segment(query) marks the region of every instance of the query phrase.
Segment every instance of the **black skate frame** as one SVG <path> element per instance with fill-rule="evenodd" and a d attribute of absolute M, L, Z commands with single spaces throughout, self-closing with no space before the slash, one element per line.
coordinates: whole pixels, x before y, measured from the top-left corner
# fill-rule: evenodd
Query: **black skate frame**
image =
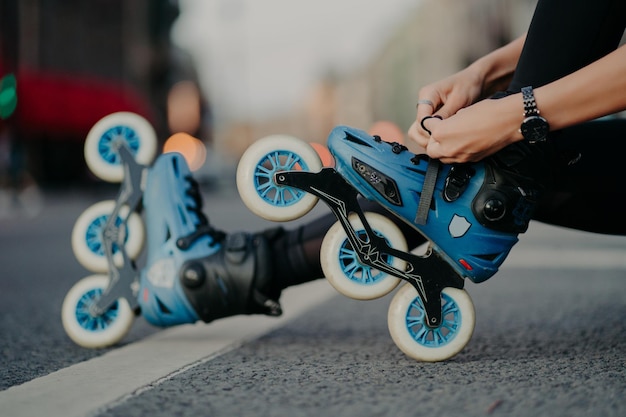
<path fill-rule="evenodd" d="M 102 238 L 108 265 L 109 284 L 95 303 L 90 306 L 90 315 L 99 316 L 103 314 L 120 298 L 125 298 L 133 311 L 138 312 L 138 303 L 137 296 L 139 288 L 139 279 L 134 262 L 128 256 L 124 243 L 126 226 L 131 215 L 138 210 L 143 194 L 142 185 L 145 166 L 137 163 L 126 143 L 121 143 L 118 149 L 124 170 L 124 174 L 113 212 L 109 216 L 104 228 Z M 116 266 L 113 260 L 113 244 L 117 245 L 117 250 L 121 253 L 123 262 L 120 267 Z M 124 217 L 119 225 L 115 224 L 123 205 L 128 207 L 128 214 Z"/>
<path fill-rule="evenodd" d="M 383 237 L 376 235 L 371 228 L 358 202 L 358 192 L 334 168 L 323 168 L 320 172 L 314 173 L 303 171 L 283 171 L 274 174 L 274 182 L 279 185 L 293 187 L 311 193 L 326 203 L 341 224 L 361 263 L 399 278 L 410 283 L 416 290 L 424 306 L 427 326 L 438 327 L 442 322 L 441 291 L 447 287 L 462 289 L 464 285 L 464 279 L 441 256 L 429 249 L 424 255 L 418 255 L 391 248 Z M 359 238 L 348 219 L 351 213 L 357 214 L 363 224 L 367 237 L 365 241 Z M 398 258 L 406 262 L 406 270 L 402 271 L 390 265 L 384 260 L 386 255 Z"/>

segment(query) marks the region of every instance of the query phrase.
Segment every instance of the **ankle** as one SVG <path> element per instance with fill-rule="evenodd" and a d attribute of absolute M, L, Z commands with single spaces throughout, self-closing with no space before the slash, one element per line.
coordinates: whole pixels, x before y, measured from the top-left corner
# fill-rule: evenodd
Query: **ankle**
<path fill-rule="evenodd" d="M 181 269 L 180 278 L 184 293 L 198 315 L 204 322 L 239 314 L 263 314 L 275 316 L 282 314 L 279 302 L 267 292 L 268 284 L 271 280 L 273 271 L 267 240 L 262 236 L 240 232 L 226 236 L 220 249 L 210 256 L 189 261 Z"/>

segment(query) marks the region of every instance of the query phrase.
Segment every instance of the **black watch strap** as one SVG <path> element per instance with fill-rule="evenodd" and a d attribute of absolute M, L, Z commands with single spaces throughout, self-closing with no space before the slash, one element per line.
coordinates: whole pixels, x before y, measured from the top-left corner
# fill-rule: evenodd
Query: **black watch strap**
<path fill-rule="evenodd" d="M 520 131 L 525 140 L 529 143 L 543 142 L 546 140 L 549 129 L 549 125 L 546 119 L 541 116 L 536 103 L 534 94 L 531 86 L 521 88 L 524 110 L 524 119 L 520 127 Z"/>
<path fill-rule="evenodd" d="M 522 87 L 521 91 L 523 97 L 524 113 L 524 117 L 535 116 L 539 115 L 539 111 L 537 107 L 532 86 Z"/>

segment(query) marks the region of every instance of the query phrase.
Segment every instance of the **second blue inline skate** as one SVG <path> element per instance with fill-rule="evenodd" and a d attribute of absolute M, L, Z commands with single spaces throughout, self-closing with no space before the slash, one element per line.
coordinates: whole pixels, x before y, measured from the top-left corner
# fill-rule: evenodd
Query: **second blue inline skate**
<path fill-rule="evenodd" d="M 402 281 L 408 282 L 392 299 L 388 314 L 388 327 L 395 344 L 409 356 L 422 361 L 441 361 L 454 356 L 466 346 L 472 335 L 476 319 L 473 304 L 464 287 L 465 277 L 478 284 L 495 274 L 522 232 L 527 228 L 539 191 L 532 179 L 500 166 L 494 161 L 457 165 L 444 165 L 423 155 L 412 154 L 404 145 L 384 141 L 361 130 L 339 125 L 330 134 L 327 142 L 335 166 L 323 168 L 318 155 L 308 144 L 293 137 L 275 135 L 258 140 L 245 152 L 238 165 L 237 182 L 241 198 L 253 212 L 269 220 L 288 221 L 304 215 L 321 199 L 327 204 L 338 220 L 325 236 L 320 255 L 323 270 L 327 279 L 339 292 L 356 299 L 373 299 L 388 294 Z M 374 213 L 364 213 L 359 204 L 359 195 L 377 202 L 422 233 L 429 241 L 428 249 L 422 254 L 410 252 L 401 232 L 388 218 Z"/>
<path fill-rule="evenodd" d="M 199 189 L 183 156 L 177 153 L 162 154 L 152 163 L 156 153 L 156 135 L 150 124 L 139 115 L 123 112 L 107 116 L 94 125 L 85 141 L 85 156 L 88 167 L 99 178 L 112 182 L 122 182 L 116 199 L 96 203 L 80 215 L 72 230 L 72 248 L 79 262 L 87 269 L 96 273 L 78 281 L 68 292 L 62 305 L 62 322 L 67 334 L 76 343 L 87 348 L 103 348 L 120 342 L 130 329 L 136 315 L 140 313 L 151 324 L 162 327 L 199 321 L 207 322 L 235 314 L 257 314 L 278 315 L 282 312 L 278 303 L 262 293 L 271 276 L 267 242 L 262 234 L 253 235 L 241 232 L 228 235 L 213 228 L 204 214 Z"/>

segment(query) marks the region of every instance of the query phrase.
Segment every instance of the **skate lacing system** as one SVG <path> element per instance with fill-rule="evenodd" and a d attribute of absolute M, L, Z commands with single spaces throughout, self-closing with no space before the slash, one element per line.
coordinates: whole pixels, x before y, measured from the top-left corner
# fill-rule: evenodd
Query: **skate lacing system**
<path fill-rule="evenodd" d="M 427 161 L 427 169 L 424 178 L 423 187 L 416 214 L 415 221 L 416 224 L 425 225 L 427 220 L 429 211 L 432 201 L 440 166 L 440 161 L 432 158 L 425 154 L 417 154 L 410 159 L 411 163 L 417 165 L 422 161 Z M 408 151 L 408 147 L 397 142 L 391 142 L 383 141 L 380 136 L 376 135 L 373 137 L 375 141 L 389 144 L 393 153 L 398 154 Z"/>
<path fill-rule="evenodd" d="M 520 155 L 532 155 L 533 149 L 528 150 L 522 144 L 508 147 L 483 161 L 487 177 L 473 200 L 472 212 L 483 226 L 509 233 L 522 233 L 526 231 L 542 187 L 537 179 L 540 175 L 532 171 L 535 167 L 519 168 L 515 166 L 519 163 Z M 439 160 L 430 158 L 427 154 L 416 154 L 409 161 L 417 166 L 425 161 L 426 165 L 420 198 L 414 222 L 418 225 L 426 225 L 430 207 L 432 203 L 438 176 L 443 165 Z M 447 171 L 441 197 L 445 202 L 452 203 L 461 197 L 476 174 L 476 170 L 472 163 L 456 163 L 450 165 Z M 375 141 L 389 144 L 393 153 L 398 154 L 409 150 L 406 146 L 395 142 L 387 142 L 374 135 Z"/>
<path fill-rule="evenodd" d="M 189 187 L 184 193 L 193 200 L 193 205 L 186 205 L 186 209 L 193 213 L 197 219 L 196 230 L 189 235 L 178 238 L 176 242 L 177 247 L 182 250 L 186 250 L 197 240 L 203 236 L 209 236 L 213 239 L 210 244 L 212 246 L 221 242 L 226 238 L 226 233 L 223 232 L 214 228 L 210 225 L 209 220 L 202 210 L 203 206 L 203 200 L 199 190 L 199 183 L 191 176 L 186 176 L 185 179 L 189 182 Z"/>

